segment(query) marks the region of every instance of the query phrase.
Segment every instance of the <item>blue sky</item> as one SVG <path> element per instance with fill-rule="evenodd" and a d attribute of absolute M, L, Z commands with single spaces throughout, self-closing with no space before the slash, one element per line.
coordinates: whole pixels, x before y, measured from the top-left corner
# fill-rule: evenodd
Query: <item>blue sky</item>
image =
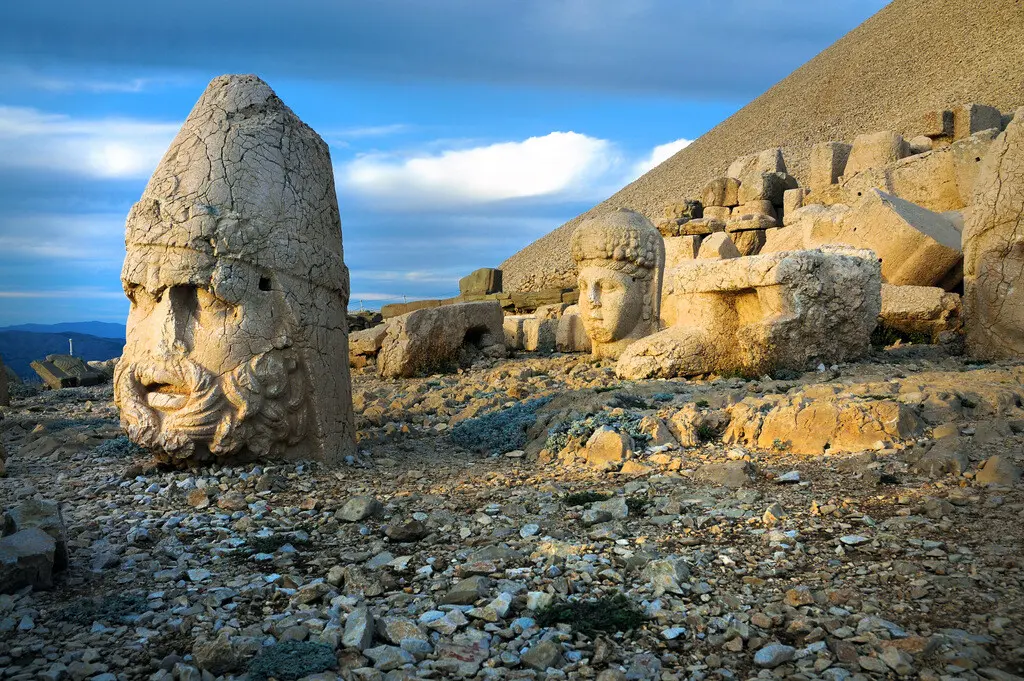
<path fill-rule="evenodd" d="M 335 167 L 347 262 L 352 272 L 352 307 L 457 294 L 457 278 L 478 267 L 491 266 L 604 198 L 709 129 L 885 5 L 881 0 L 439 0 L 180 2 L 165 6 L 142 2 L 53 0 L 45 3 L 3 3 L 0 13 L 0 324 L 88 320 L 123 321 L 128 310 L 118 280 L 123 253 L 123 219 L 178 128 L 211 77 L 228 72 L 258 73 L 292 109 L 329 142 Z"/>

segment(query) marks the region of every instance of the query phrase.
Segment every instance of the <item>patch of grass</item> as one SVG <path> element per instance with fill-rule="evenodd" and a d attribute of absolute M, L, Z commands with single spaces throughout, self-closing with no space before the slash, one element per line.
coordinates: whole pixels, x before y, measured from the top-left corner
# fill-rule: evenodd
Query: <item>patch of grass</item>
<path fill-rule="evenodd" d="M 904 344 L 927 345 L 932 343 L 932 339 L 929 334 L 918 332 L 906 333 L 883 324 L 879 324 L 872 333 L 870 340 L 871 345 L 877 349 L 882 349 L 898 344 Z"/>
<path fill-rule="evenodd" d="M 596 393 L 612 392 L 618 389 L 620 387 L 617 385 L 612 385 L 608 386 L 599 386 L 594 389 Z"/>
<path fill-rule="evenodd" d="M 122 624 L 129 623 L 129 618 L 142 613 L 149 607 L 146 595 L 141 593 L 81 598 L 69 604 L 61 610 L 59 616 L 68 622 L 85 626 L 97 621 L 113 624 Z"/>
<path fill-rule="evenodd" d="M 695 406 L 698 408 L 708 408 L 710 405 L 708 401 L 703 399 L 696 402 L 695 401 Z"/>
<path fill-rule="evenodd" d="M 589 491 L 570 493 L 563 498 L 563 502 L 568 506 L 580 506 L 599 501 L 604 501 L 612 497 L 610 494 Z"/>
<path fill-rule="evenodd" d="M 643 418 L 640 414 L 628 412 L 614 417 L 608 412 L 601 413 L 588 415 L 578 420 L 560 423 L 549 429 L 548 437 L 544 446 L 551 452 L 559 452 L 567 445 L 570 439 L 575 438 L 583 442 L 587 441 L 600 426 L 608 426 L 616 430 L 629 434 L 637 446 L 642 447 L 650 440 L 650 435 L 640 431 L 639 425 Z"/>
<path fill-rule="evenodd" d="M 717 436 L 717 432 L 714 427 L 708 424 L 700 424 L 696 429 L 695 433 L 698 441 L 704 443 L 713 441 Z"/>
<path fill-rule="evenodd" d="M 642 496 L 631 496 L 626 499 L 626 503 L 630 516 L 640 516 L 645 515 L 648 507 L 653 503 L 649 498 Z"/>
<path fill-rule="evenodd" d="M 337 667 L 337 660 L 331 647 L 320 643 L 293 641 L 286 641 L 265 648 L 248 664 L 248 673 L 253 681 L 265 681 L 270 678 L 282 681 L 292 681 Z"/>
<path fill-rule="evenodd" d="M 977 402 L 967 397 L 963 396 L 959 396 L 959 400 L 961 407 L 968 409 L 973 409 L 978 406 Z"/>
<path fill-rule="evenodd" d="M 536 412 L 552 398 L 546 397 L 527 401 L 499 411 L 463 421 L 452 428 L 450 436 L 453 442 L 457 445 L 471 451 L 502 454 L 522 448 L 526 445 L 528 430 L 536 420 Z"/>
<path fill-rule="evenodd" d="M 539 626 L 548 627 L 560 624 L 569 624 L 576 631 L 583 633 L 628 631 L 639 627 L 643 621 L 642 612 L 621 593 L 613 596 L 593 600 L 555 603 L 539 611 L 535 617 Z"/>
<path fill-rule="evenodd" d="M 652 395 L 652 399 L 659 402 L 667 402 L 673 400 L 675 396 L 675 393 L 665 392 L 663 393 L 656 393 Z"/>
<path fill-rule="evenodd" d="M 789 441 L 784 441 L 780 439 L 776 438 L 772 443 L 772 447 L 775 451 L 780 452 L 785 452 L 790 448 L 791 444 Z"/>

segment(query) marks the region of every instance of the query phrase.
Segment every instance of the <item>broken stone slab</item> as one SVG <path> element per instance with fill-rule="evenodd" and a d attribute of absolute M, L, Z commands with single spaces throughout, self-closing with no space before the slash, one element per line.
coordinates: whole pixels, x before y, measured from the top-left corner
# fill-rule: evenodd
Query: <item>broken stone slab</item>
<path fill-rule="evenodd" d="M 753 481 L 756 469 L 750 462 L 740 460 L 706 463 L 697 469 L 696 476 L 700 479 L 712 484 L 735 489 L 750 485 Z"/>
<path fill-rule="evenodd" d="M 872 250 L 881 261 L 882 278 L 887 284 L 902 285 L 934 286 L 959 264 L 962 258 L 959 233 L 947 218 L 904 200 L 876 189 L 870 189 L 859 202 L 843 215 L 841 220 L 813 220 L 808 226 L 804 240 L 807 245 L 845 244 L 852 247 Z"/>
<path fill-rule="evenodd" d="M 556 338 L 558 326 L 558 318 L 541 318 L 534 316 L 523 321 L 523 350 L 530 352 L 536 352 L 549 353 L 555 351 Z"/>
<path fill-rule="evenodd" d="M 51 389 L 56 389 L 97 385 L 103 382 L 104 378 L 102 374 L 88 367 L 83 360 L 76 356 L 55 354 L 46 356 L 45 360 L 31 362 L 30 366 Z"/>
<path fill-rule="evenodd" d="M 915 131 L 930 138 L 949 137 L 954 136 L 954 120 L 953 111 L 946 109 L 926 111 L 921 117 Z"/>
<path fill-rule="evenodd" d="M 969 444 L 965 438 L 957 437 L 946 437 L 939 440 L 920 457 L 910 468 L 913 472 L 934 478 L 950 475 L 959 476 L 968 469 L 969 461 L 966 451 Z"/>
<path fill-rule="evenodd" d="M 374 359 L 378 355 L 387 332 L 387 324 L 380 324 L 376 326 L 349 334 L 349 354 L 350 366 L 357 367 L 365 366 L 370 359 Z"/>
<path fill-rule="evenodd" d="M 733 177 L 721 177 L 710 181 L 702 188 L 701 199 L 704 209 L 704 217 L 711 217 L 706 212 L 709 207 L 731 207 L 739 204 L 738 194 L 740 185 L 740 179 Z"/>
<path fill-rule="evenodd" d="M 615 372 L 624 379 L 665 378 L 715 372 L 745 372 L 759 375 L 779 369 L 803 370 L 824 361 L 829 364 L 851 360 L 866 354 L 881 305 L 879 264 L 870 252 L 838 249 L 825 249 L 768 254 L 729 260 L 696 260 L 671 270 L 664 287 L 663 316 L 670 328 L 630 346 L 620 359 Z"/>
<path fill-rule="evenodd" d="M 484 295 L 502 292 L 502 270 L 493 268 L 479 268 L 459 280 L 459 289 L 461 295 Z"/>
<path fill-rule="evenodd" d="M 508 350 L 522 350 L 524 347 L 524 325 L 526 320 L 532 318 L 532 315 L 508 315 L 503 318 L 503 333 L 506 346 Z"/>
<path fill-rule="evenodd" d="M 721 260 L 737 258 L 741 255 L 729 235 L 723 232 L 716 232 L 702 240 L 697 256 L 698 260 Z M 685 266 L 685 263 L 680 263 L 680 266 Z"/>
<path fill-rule="evenodd" d="M 738 232 L 769 229 L 777 227 L 777 221 L 773 216 L 763 213 L 735 213 L 726 224 L 726 231 L 731 235 Z"/>
<path fill-rule="evenodd" d="M 679 236 L 704 236 L 719 232 L 725 231 L 726 227 L 725 221 L 710 217 L 692 220 L 679 228 Z"/>
<path fill-rule="evenodd" d="M 608 470 L 618 467 L 628 456 L 633 449 L 632 439 L 629 435 L 615 430 L 607 426 L 600 426 L 591 436 L 586 443 L 585 454 L 587 465 L 598 470 Z"/>
<path fill-rule="evenodd" d="M 680 262 L 696 258 L 699 251 L 699 247 L 703 240 L 702 236 L 693 235 L 689 236 L 681 236 L 665 238 L 665 264 L 666 270 L 670 269 Z"/>
<path fill-rule="evenodd" d="M 975 476 L 976 484 L 1012 487 L 1021 480 L 1022 471 L 1015 463 L 1003 455 L 995 455 L 985 461 Z"/>
<path fill-rule="evenodd" d="M 53 571 L 56 543 L 48 533 L 38 528 L 29 528 L 4 537 L 0 538 L 0 593 L 12 593 L 27 586 L 37 589 L 48 589 L 53 587 Z"/>
<path fill-rule="evenodd" d="M 664 217 L 671 219 L 677 219 L 688 220 L 701 218 L 703 208 L 701 200 L 689 199 L 665 205 L 663 212 Z"/>
<path fill-rule="evenodd" d="M 466 345 L 484 351 L 497 345 L 504 354 L 504 319 L 500 306 L 495 302 L 474 302 L 418 310 L 389 320 L 386 335 L 377 359 L 378 374 L 387 378 L 410 377 L 419 373 L 431 373 L 451 367 L 457 363 L 460 350 Z"/>
<path fill-rule="evenodd" d="M 1000 110 L 991 106 L 974 103 L 967 103 L 953 110 L 954 126 L 953 137 L 958 140 L 967 137 L 983 130 L 992 129 L 1001 129 L 1002 123 L 1002 116 Z"/>
<path fill-rule="evenodd" d="M 797 188 L 793 189 L 788 189 L 784 192 L 783 201 L 783 225 L 787 225 L 791 224 L 790 216 L 798 209 L 803 207 L 805 198 L 808 196 L 809 192 L 807 188 Z"/>
<path fill-rule="evenodd" d="M 933 343 L 937 342 L 943 334 L 959 332 L 962 324 L 960 296 L 937 287 L 905 286 L 896 286 L 883 283 L 881 292 L 882 302 L 880 321 L 885 326 L 906 334 L 925 334 Z"/>
<path fill-rule="evenodd" d="M 964 255 L 964 308 L 967 350 L 971 356 L 984 359 L 1014 358 L 1024 355 L 1024 299 L 1019 293 L 1024 285 L 1024 107 L 1017 110 L 1015 117 L 993 143 L 983 160 L 963 231 Z"/>
<path fill-rule="evenodd" d="M 567 308 L 558 321 L 555 346 L 557 351 L 568 353 L 589 353 L 591 349 L 591 343 L 583 323 L 578 305 L 574 305 Z"/>
<path fill-rule="evenodd" d="M 818 193 L 832 185 L 836 184 L 845 173 L 852 146 L 842 142 L 830 141 L 813 145 L 810 158 L 810 175 L 808 186 L 812 193 Z"/>
<path fill-rule="evenodd" d="M 872 168 L 881 168 L 909 155 L 910 151 L 909 146 L 900 134 L 890 131 L 878 132 L 858 135 L 853 142 L 843 175 L 849 177 L 859 172 Z"/>
<path fill-rule="evenodd" d="M 753 216 L 758 216 L 772 220 L 771 226 L 776 226 L 777 222 L 777 213 L 773 204 L 768 201 L 755 201 L 750 203 L 742 204 L 733 209 L 731 215 L 730 219 L 727 223 L 727 230 L 729 229 L 729 225 L 744 218 L 749 218 Z"/>
<path fill-rule="evenodd" d="M 729 167 L 726 173 L 727 177 L 738 179 L 742 181 L 743 177 L 751 173 L 760 172 L 770 173 L 781 172 L 787 172 L 782 151 L 779 147 L 765 150 L 756 154 L 738 157 Z"/>
<path fill-rule="evenodd" d="M 732 207 L 712 206 L 706 206 L 703 211 L 705 219 L 715 220 L 725 222 L 731 215 L 732 211 Z M 721 231 L 719 230 L 711 230 L 714 231 Z"/>
<path fill-rule="evenodd" d="M 32 528 L 43 530 L 53 538 L 55 543 L 54 563 L 53 568 L 56 573 L 67 568 L 69 560 L 67 537 L 59 502 L 55 501 L 29 498 L 6 510 L 6 520 L 2 534 L 6 536 Z"/>
<path fill-rule="evenodd" d="M 759 254 L 766 241 L 766 230 L 762 229 L 756 230 L 746 230 L 734 232 L 730 236 L 737 250 L 741 256 L 751 256 Z"/>
<path fill-rule="evenodd" d="M 737 197 L 740 205 L 762 201 L 766 201 L 774 205 L 782 204 L 783 195 L 786 190 L 786 177 L 782 173 L 772 172 L 754 172 L 742 177 Z"/>

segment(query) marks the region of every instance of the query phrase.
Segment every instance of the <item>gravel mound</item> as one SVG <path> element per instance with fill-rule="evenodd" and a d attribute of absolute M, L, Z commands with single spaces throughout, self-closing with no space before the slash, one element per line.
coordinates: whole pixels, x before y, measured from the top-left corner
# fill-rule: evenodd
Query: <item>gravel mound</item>
<path fill-rule="evenodd" d="M 569 237 L 578 222 L 596 211 L 613 207 L 627 207 L 655 217 L 668 202 L 695 196 L 707 181 L 723 173 L 735 157 L 777 146 L 783 147 L 789 172 L 801 179 L 806 173 L 811 144 L 829 140 L 851 141 L 856 134 L 891 129 L 913 133 L 917 118 L 926 111 L 971 102 L 995 105 L 1006 114 L 1024 103 L 1024 8 L 1019 0 L 981 0 L 969 4 L 958 0 L 896 0 L 689 146 L 592 209 L 546 235 L 502 263 L 505 290 L 528 290 L 575 285 L 575 270 L 569 250 Z"/>

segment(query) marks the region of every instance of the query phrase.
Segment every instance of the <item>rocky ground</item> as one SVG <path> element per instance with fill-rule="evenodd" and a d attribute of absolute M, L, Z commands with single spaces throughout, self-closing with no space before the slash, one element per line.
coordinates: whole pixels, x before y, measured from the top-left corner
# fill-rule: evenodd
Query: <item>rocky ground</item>
<path fill-rule="evenodd" d="M 367 372 L 353 377 L 360 443 L 358 456 L 336 471 L 309 464 L 220 467 L 180 472 L 152 469 L 145 454 L 122 439 L 109 386 L 20 395 L 0 423 L 0 439 L 8 451 L 7 477 L 0 480 L 0 505 L 9 509 L 34 496 L 61 501 L 71 563 L 52 589 L 0 595 L 0 679 L 349 679 L 462 678 L 681 679 L 775 677 L 837 681 L 871 678 L 1011 679 L 1024 672 L 1022 537 L 1024 494 L 1016 480 L 1024 454 L 1024 364 L 973 365 L 930 349 L 896 349 L 861 363 L 772 379 L 716 378 L 629 384 L 616 382 L 611 366 L 574 355 L 487 360 L 460 374 L 384 382 Z M 796 418 L 791 439 L 775 437 L 767 448 L 752 446 L 735 404 L 761 414 L 779 403 L 894 404 L 902 423 L 858 451 L 838 451 L 863 425 L 840 418 L 833 444 L 822 453 L 802 454 L 821 420 Z M 1002 456 L 999 469 L 977 466 L 994 455 Z"/>

